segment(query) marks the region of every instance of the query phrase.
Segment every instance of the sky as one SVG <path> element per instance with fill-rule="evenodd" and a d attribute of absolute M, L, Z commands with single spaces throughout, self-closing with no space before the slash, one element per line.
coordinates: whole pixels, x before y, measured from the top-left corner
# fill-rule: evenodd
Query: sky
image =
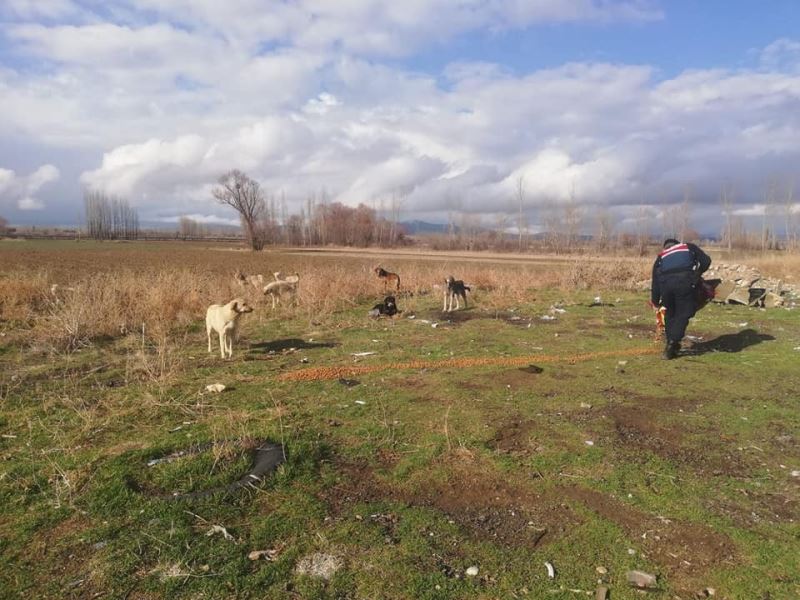
<path fill-rule="evenodd" d="M 800 2 L 777 0 L 404 0 L 0 0 L 0 214 L 15 224 L 62 225 L 81 223 L 85 189 L 126 198 L 139 212 L 142 223 L 170 225 L 184 214 L 205 223 L 237 223 L 234 213 L 214 201 L 211 190 L 220 175 L 237 167 L 259 181 L 268 195 L 283 199 L 293 213 L 311 196 L 355 205 L 400 206 L 401 218 L 440 222 L 465 213 L 490 224 L 516 219 L 520 188 L 527 221 L 534 232 L 566 206 L 580 206 L 588 225 L 591 213 L 607 211 L 620 229 L 632 228 L 642 217 L 657 223 L 668 207 L 687 200 L 694 228 L 709 235 L 720 231 L 720 190 L 727 189 L 736 213 L 752 222 L 784 210 L 800 215 L 800 190 L 794 191 L 800 164 Z"/>

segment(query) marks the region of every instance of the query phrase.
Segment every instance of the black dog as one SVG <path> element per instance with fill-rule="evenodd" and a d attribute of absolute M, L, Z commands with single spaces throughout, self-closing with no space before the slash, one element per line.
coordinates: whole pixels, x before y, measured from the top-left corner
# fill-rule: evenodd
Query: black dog
<path fill-rule="evenodd" d="M 380 316 L 393 316 L 399 313 L 394 296 L 388 296 L 384 298 L 383 302 L 375 305 L 372 310 L 369 311 L 368 316 L 376 318 Z"/>
<path fill-rule="evenodd" d="M 467 301 L 466 292 L 471 290 L 470 286 L 466 286 L 462 280 L 455 280 L 451 274 L 446 280 L 446 288 L 444 298 L 444 304 L 443 311 L 446 312 L 460 309 L 460 298 L 464 300 L 464 307 L 467 308 Z M 454 299 L 456 305 L 453 309 L 453 303 Z"/>

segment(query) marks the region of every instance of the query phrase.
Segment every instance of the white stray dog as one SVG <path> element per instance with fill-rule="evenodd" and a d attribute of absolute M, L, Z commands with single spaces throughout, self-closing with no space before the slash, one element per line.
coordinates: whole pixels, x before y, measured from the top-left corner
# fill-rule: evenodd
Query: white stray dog
<path fill-rule="evenodd" d="M 217 332 L 219 336 L 221 357 L 224 359 L 232 356 L 233 343 L 237 336 L 239 319 L 242 315 L 254 311 L 242 298 L 237 298 L 224 305 L 213 304 L 207 309 L 206 324 L 208 343 L 208 352 L 212 352 L 211 341 L 211 334 L 212 330 Z"/>
<path fill-rule="evenodd" d="M 286 295 L 290 296 L 294 299 L 296 299 L 299 276 L 298 274 L 290 275 L 284 278 L 280 272 L 273 273 L 276 280 L 264 286 L 263 290 L 264 296 L 270 296 L 272 301 L 272 308 L 274 309 L 281 299 L 281 296 Z"/>

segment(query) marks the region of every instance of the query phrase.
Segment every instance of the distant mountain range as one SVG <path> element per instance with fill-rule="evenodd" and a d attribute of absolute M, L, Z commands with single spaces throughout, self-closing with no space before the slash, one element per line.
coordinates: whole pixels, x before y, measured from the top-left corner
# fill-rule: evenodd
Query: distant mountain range
<path fill-rule="evenodd" d="M 448 224 L 443 224 L 431 223 L 419 220 L 413 220 L 409 221 L 403 221 L 399 223 L 408 235 L 415 235 L 427 233 L 446 233 L 448 230 Z"/>

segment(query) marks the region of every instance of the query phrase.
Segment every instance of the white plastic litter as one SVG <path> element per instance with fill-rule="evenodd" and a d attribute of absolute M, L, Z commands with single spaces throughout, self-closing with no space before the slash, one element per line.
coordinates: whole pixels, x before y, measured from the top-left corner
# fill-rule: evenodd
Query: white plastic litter
<path fill-rule="evenodd" d="M 235 543 L 234 537 L 229 533 L 225 527 L 214 524 L 211 528 L 206 534 L 206 536 L 211 536 L 217 533 L 221 534 L 225 540 L 232 541 Z"/>
<path fill-rule="evenodd" d="M 549 578 L 554 579 L 555 577 L 555 570 L 553 565 L 549 562 L 545 562 L 544 564 L 547 570 L 548 576 Z"/>
<path fill-rule="evenodd" d="M 206 386 L 206 390 L 209 392 L 214 393 L 220 393 L 226 389 L 226 386 L 222 384 L 218 383 L 214 384 L 211 384 Z"/>

